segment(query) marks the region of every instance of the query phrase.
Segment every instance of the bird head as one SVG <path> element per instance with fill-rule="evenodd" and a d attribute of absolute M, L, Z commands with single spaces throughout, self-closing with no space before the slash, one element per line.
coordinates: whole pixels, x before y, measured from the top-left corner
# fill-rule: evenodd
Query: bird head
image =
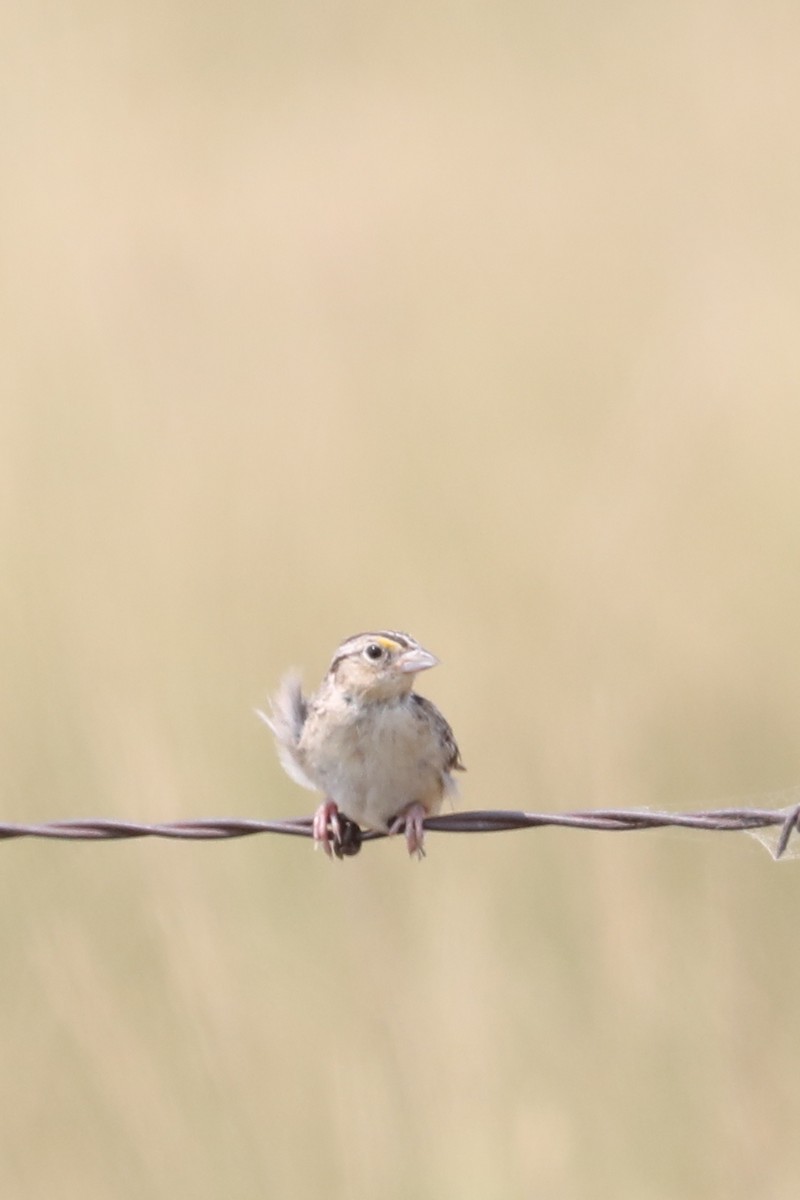
<path fill-rule="evenodd" d="M 328 673 L 345 692 L 375 699 L 388 699 L 401 696 L 410 691 L 416 674 L 437 665 L 438 659 L 407 634 L 391 631 L 381 631 L 354 635 L 343 642 L 336 651 Z"/>

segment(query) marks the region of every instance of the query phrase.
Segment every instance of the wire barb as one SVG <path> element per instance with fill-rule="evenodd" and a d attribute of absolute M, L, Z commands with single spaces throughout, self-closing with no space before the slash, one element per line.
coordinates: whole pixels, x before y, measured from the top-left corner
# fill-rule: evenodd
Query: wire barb
<path fill-rule="evenodd" d="M 778 859 L 782 857 L 786 850 L 792 834 L 796 830 L 800 830 L 800 803 L 788 811 L 785 817 L 782 829 L 775 850 L 775 858 Z"/>
<path fill-rule="evenodd" d="M 674 827 L 720 832 L 746 832 L 781 827 L 774 853 L 776 859 L 784 855 L 794 831 L 800 831 L 800 803 L 789 809 L 734 808 L 684 813 L 604 809 L 564 813 L 539 813 L 505 810 L 475 810 L 431 817 L 424 821 L 425 830 L 447 833 L 484 833 L 548 827 L 618 832 Z M 110 841 L 149 837 L 205 841 L 233 839 L 267 833 L 309 838 L 313 836 L 311 817 L 289 820 L 265 820 L 230 818 L 202 818 L 152 824 L 108 819 L 76 819 L 34 823 L 0 823 L 0 841 L 27 837 L 79 841 Z M 388 837 L 387 833 L 371 830 L 360 831 L 355 823 L 347 822 L 353 827 L 341 852 L 348 856 L 358 853 L 362 843 Z"/>

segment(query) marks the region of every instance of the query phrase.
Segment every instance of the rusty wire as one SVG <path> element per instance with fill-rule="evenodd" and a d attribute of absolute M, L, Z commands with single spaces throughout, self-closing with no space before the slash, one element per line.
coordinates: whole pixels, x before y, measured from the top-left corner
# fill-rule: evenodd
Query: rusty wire
<path fill-rule="evenodd" d="M 475 810 L 431 817 L 424 822 L 425 830 L 452 833 L 480 833 L 551 827 L 612 832 L 623 832 L 670 827 L 720 832 L 746 832 L 781 827 L 773 855 L 778 858 L 784 854 L 793 832 L 800 829 L 800 808 L 800 804 L 787 809 L 731 808 L 686 813 L 604 809 L 562 813 L 538 813 L 502 810 Z M 144 823 L 107 819 L 72 819 L 33 823 L 0 823 L 0 840 L 35 838 L 89 841 L 111 841 L 150 837 L 207 841 L 231 839 L 269 833 L 308 838 L 312 836 L 312 818 L 305 817 L 291 820 L 267 820 L 228 818 L 201 818 L 159 823 Z M 362 831 L 353 823 L 346 820 L 343 844 L 337 856 L 357 854 L 362 843 L 386 837 L 386 833 L 370 830 Z"/>

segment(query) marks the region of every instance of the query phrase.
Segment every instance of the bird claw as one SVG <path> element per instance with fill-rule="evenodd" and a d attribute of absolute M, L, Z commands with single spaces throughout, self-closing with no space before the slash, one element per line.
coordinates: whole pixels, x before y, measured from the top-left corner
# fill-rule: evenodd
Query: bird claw
<path fill-rule="evenodd" d="M 341 841 L 341 828 L 338 807 L 334 801 L 326 800 L 315 810 L 312 825 L 312 831 L 315 848 L 322 848 L 327 857 L 333 858 L 335 844 Z"/>

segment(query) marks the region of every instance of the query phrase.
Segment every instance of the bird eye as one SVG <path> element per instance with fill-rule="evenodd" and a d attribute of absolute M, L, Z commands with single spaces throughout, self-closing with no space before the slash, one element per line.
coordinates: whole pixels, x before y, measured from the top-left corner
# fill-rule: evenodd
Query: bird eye
<path fill-rule="evenodd" d="M 381 647 L 374 643 L 370 643 L 365 649 L 365 654 L 371 661 L 376 662 L 383 656 L 383 651 Z"/>

